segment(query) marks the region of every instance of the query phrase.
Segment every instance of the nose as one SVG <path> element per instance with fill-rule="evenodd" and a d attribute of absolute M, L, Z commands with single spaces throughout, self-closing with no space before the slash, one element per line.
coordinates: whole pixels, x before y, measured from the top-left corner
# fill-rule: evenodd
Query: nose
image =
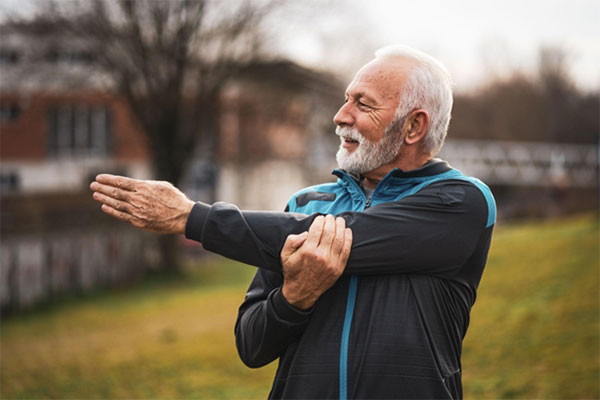
<path fill-rule="evenodd" d="M 351 105 L 350 101 L 346 101 L 340 108 L 333 118 L 333 122 L 338 126 L 352 126 L 354 123 L 354 118 L 352 112 Z"/>

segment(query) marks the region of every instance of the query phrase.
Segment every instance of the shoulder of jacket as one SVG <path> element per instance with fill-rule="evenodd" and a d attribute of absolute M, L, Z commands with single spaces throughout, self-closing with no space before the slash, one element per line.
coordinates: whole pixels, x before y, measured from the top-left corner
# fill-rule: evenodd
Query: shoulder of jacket
<path fill-rule="evenodd" d="M 288 202 L 287 207 L 289 211 L 296 211 L 298 207 L 298 202 L 303 202 L 302 199 L 313 194 L 319 196 L 319 195 L 336 194 L 344 189 L 337 181 L 335 182 L 326 183 L 310 186 L 302 189 L 293 194 Z"/>
<path fill-rule="evenodd" d="M 475 188 L 480 192 L 487 205 L 488 215 L 486 226 L 487 227 L 494 225 L 496 221 L 497 209 L 495 198 L 490 188 L 484 182 L 477 178 L 464 175 L 456 176 L 446 180 L 437 181 L 430 186 L 433 188 L 437 188 L 449 185 L 455 184 L 458 182 L 464 183 L 464 185 Z"/>

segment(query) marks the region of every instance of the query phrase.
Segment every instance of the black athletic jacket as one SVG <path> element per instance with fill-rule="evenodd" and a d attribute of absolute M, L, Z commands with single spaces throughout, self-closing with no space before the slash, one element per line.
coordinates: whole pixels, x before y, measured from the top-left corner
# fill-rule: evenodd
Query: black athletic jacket
<path fill-rule="evenodd" d="M 279 365 L 269 398 L 326 399 L 385 399 L 445 399 L 462 397 L 460 356 L 462 341 L 469 323 L 469 315 L 487 258 L 496 212 L 494 199 L 488 187 L 475 178 L 466 177 L 443 161 L 434 159 L 420 169 L 408 172 L 393 170 L 377 185 L 369 204 L 357 182 L 343 171 L 333 171 L 339 178 L 337 182 L 307 188 L 297 193 L 288 204 L 288 212 L 241 211 L 233 205 L 225 203 L 206 204 L 197 203 L 189 216 L 185 236 L 202 242 L 205 248 L 233 259 L 260 267 L 240 308 L 235 330 L 237 347 L 242 360 L 250 367 L 259 367 L 279 358 Z M 322 295 L 311 310 L 304 312 L 289 305 L 281 294 L 282 279 L 280 253 L 287 235 L 304 232 L 318 214 L 333 214 L 344 217 L 354 236 L 352 250 L 344 273 L 334 286 Z"/>

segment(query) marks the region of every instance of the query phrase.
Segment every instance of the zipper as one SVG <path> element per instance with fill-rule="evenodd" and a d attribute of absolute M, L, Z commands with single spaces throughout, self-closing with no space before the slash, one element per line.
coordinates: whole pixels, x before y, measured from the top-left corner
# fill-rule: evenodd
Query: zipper
<path fill-rule="evenodd" d="M 349 339 L 355 306 L 357 291 L 358 276 L 352 274 L 350 278 L 345 316 L 340 347 L 340 361 L 339 384 L 339 400 L 347 400 L 348 380 L 348 355 Z M 365 199 L 364 207 L 361 211 L 370 207 L 373 194 L 367 198 L 362 190 L 356 185 Z"/>
<path fill-rule="evenodd" d="M 358 276 L 352 274 L 350 277 L 347 302 L 340 347 L 339 392 L 339 400 L 347 400 L 348 392 L 348 355 L 349 339 L 355 306 L 357 293 Z M 363 205 L 359 211 L 363 211 L 371 206 L 372 199 L 376 192 L 383 187 L 385 183 L 392 177 L 391 172 L 380 182 L 372 193 L 371 196 L 367 197 L 356 181 L 346 173 L 340 170 L 335 170 L 334 174 L 343 179 L 346 185 L 352 186 L 355 192 L 361 195 L 364 201 Z"/>
<path fill-rule="evenodd" d="M 355 305 L 357 289 L 357 276 L 353 274 L 350 278 L 346 311 L 343 328 L 340 353 L 340 385 L 339 396 L 340 400 L 347 400 L 348 362 L 348 349 L 350 329 L 351 327 Z"/>

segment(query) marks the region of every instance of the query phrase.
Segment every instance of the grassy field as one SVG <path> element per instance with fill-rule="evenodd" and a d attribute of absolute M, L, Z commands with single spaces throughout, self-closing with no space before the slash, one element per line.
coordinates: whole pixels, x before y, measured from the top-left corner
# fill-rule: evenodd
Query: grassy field
<path fill-rule="evenodd" d="M 40 310 L 4 319 L 0 330 L 1 360 L 0 398 L 65 398 L 90 399 L 108 398 L 147 399 L 154 398 L 258 399 L 267 398 L 276 363 L 257 370 L 248 369 L 237 359 L 233 334 L 236 313 L 254 269 L 215 257 L 192 271 L 186 280 L 151 281 L 133 289 L 101 293 L 74 300 L 66 300 Z M 464 343 L 463 366 L 465 399 L 517 398 L 522 399 L 600 399 L 599 368 L 599 251 L 598 216 L 594 215 L 548 222 L 505 225 L 497 228 L 489 261 L 472 314 L 471 326 Z"/>
<path fill-rule="evenodd" d="M 600 399 L 600 296 L 599 292 L 600 278 L 598 215 L 534 224 L 520 224 L 499 227 L 495 235 L 488 264 L 479 289 L 479 296 L 471 314 L 472 322 L 464 343 L 463 362 L 465 397 L 474 398 Z"/>

